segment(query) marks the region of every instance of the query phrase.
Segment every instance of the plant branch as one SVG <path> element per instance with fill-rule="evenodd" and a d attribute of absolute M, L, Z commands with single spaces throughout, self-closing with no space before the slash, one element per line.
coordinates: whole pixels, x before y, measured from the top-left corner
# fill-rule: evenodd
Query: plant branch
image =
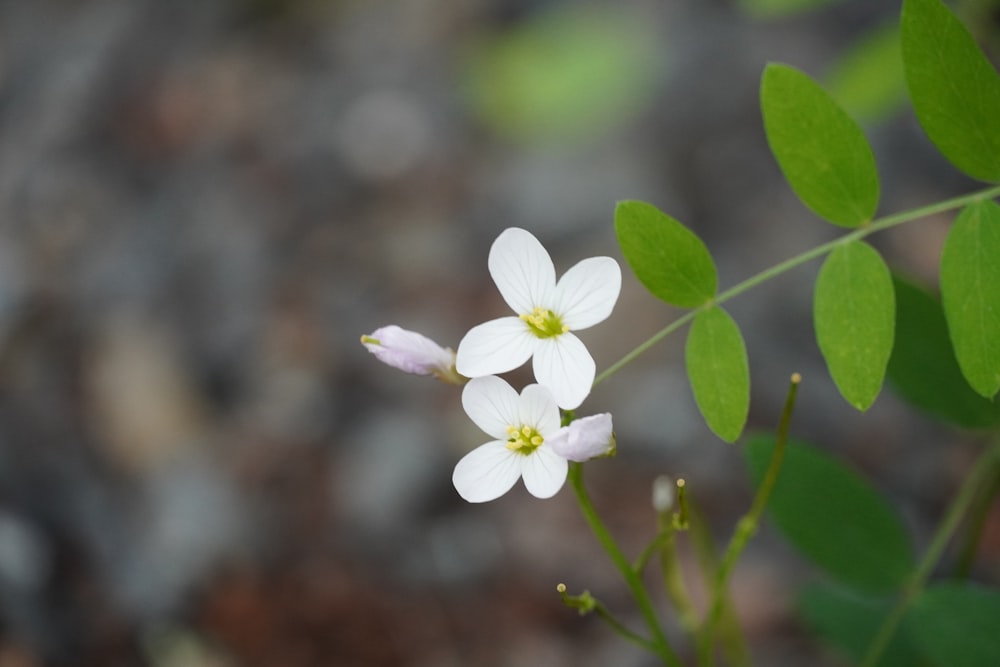
<path fill-rule="evenodd" d="M 622 637 L 651 652 L 656 653 L 657 649 L 653 642 L 628 628 L 614 616 L 606 606 L 586 590 L 578 595 L 568 595 L 566 585 L 561 583 L 557 587 L 557 591 L 565 605 L 578 611 L 581 616 L 594 613 Z"/>
<path fill-rule="evenodd" d="M 746 515 L 740 519 L 724 554 L 722 562 L 717 571 L 712 592 L 711 605 L 703 627 L 699 645 L 700 664 L 709 665 L 713 664 L 712 652 L 715 630 L 722 616 L 725 598 L 730 576 L 749 539 L 756 533 L 762 515 L 777 481 L 783 459 L 798 387 L 802 377 L 796 373 L 792 375 L 786 400 L 782 413 L 769 466 Z"/>
<path fill-rule="evenodd" d="M 690 321 L 700 312 L 712 306 L 721 304 L 792 269 L 830 252 L 839 245 L 862 239 L 874 233 L 935 214 L 959 208 L 977 201 L 1000 197 L 1000 185 L 880 218 L 862 226 L 834 240 L 815 247 L 777 264 L 755 275 L 720 293 L 712 300 L 680 316 L 647 339 L 599 374 L 594 381 L 594 386 L 604 381 L 669 335 Z"/>

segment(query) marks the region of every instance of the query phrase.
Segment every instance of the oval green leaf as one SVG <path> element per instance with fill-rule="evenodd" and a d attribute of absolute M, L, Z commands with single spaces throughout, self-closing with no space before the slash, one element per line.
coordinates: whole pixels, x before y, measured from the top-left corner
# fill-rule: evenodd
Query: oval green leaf
<path fill-rule="evenodd" d="M 995 590 L 969 585 L 951 583 L 937 585 L 924 590 L 916 599 L 906 615 L 904 625 L 907 636 L 937 665 L 952 667 L 994 667 L 1000 663 L 1000 594 Z"/>
<path fill-rule="evenodd" d="M 941 153 L 959 169 L 975 179 L 991 182 L 1000 182 L 1000 78 L 967 29 L 940 0 L 904 0 L 901 21 L 901 42 L 906 81 L 917 118 L 925 132 Z"/>
<path fill-rule="evenodd" d="M 696 402 L 710 429 L 724 441 L 733 442 L 738 439 L 745 425 L 749 411 L 750 383 L 748 359 L 744 341 L 738 326 L 732 318 L 720 307 L 712 307 L 698 314 L 695 318 L 688 335 L 685 351 L 686 369 Z"/>
<path fill-rule="evenodd" d="M 992 398 L 1000 389 L 1000 206 L 991 201 L 982 201 L 968 205 L 952 225 L 942 251 L 940 278 L 943 306 L 956 356 L 963 374 L 974 390 L 985 398 Z"/>
<path fill-rule="evenodd" d="M 879 197 L 879 182 L 875 160 L 869 144 L 858 124 L 848 116 L 825 90 L 801 71 L 785 65 L 769 64 L 763 74 L 760 95 L 765 129 L 769 145 L 787 181 L 804 204 L 819 216 L 835 224 L 846 227 L 855 227 L 871 219 L 875 214 Z"/>
<path fill-rule="evenodd" d="M 717 271 L 707 247 L 697 236 L 678 221 L 649 204 L 641 201 L 622 201 L 615 208 L 615 230 L 622 253 L 639 280 L 650 292 L 667 303 L 683 307 L 698 307 L 714 297 L 717 287 Z"/>
<path fill-rule="evenodd" d="M 788 540 L 805 556 L 838 580 L 859 590 L 875 593 L 889 592 L 898 589 L 913 566 L 912 548 L 906 531 L 894 510 L 867 481 L 830 456 L 805 443 L 789 442 L 785 453 L 783 465 L 768 506 L 769 515 Z M 775 445 L 772 437 L 754 438 L 745 449 L 752 476 L 759 486 L 768 466 Z"/>
<path fill-rule="evenodd" d="M 895 276 L 894 281 L 896 300 L 896 338 L 887 370 L 887 378 L 894 391 L 913 406 L 930 415 L 964 428 L 974 429 L 991 427 L 1000 423 L 1000 406 L 976 393 L 964 378 L 955 356 L 941 303 L 928 292 Z"/>
<path fill-rule="evenodd" d="M 814 300 L 814 324 L 818 343 L 832 378 L 844 398 L 857 409 L 863 411 L 871 407 L 881 388 L 894 341 L 894 293 L 890 272 L 879 254 L 870 246 L 860 241 L 853 241 L 836 248 L 823 264 L 816 281 Z"/>

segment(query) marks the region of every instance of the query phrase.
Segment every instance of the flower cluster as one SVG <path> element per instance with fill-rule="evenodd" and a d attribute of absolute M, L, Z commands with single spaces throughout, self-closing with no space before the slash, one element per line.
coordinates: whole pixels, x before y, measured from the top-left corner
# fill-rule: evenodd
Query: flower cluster
<path fill-rule="evenodd" d="M 555 495 L 566 481 L 569 461 L 582 461 L 615 453 L 611 415 L 607 413 L 583 418 L 561 427 L 560 409 L 575 410 L 589 394 L 595 377 L 596 363 L 574 331 L 585 329 L 608 318 L 617 300 L 621 285 L 621 271 L 616 261 L 609 257 L 586 258 L 572 267 L 558 280 L 549 254 L 533 235 L 520 228 L 508 228 L 492 244 L 488 261 L 489 271 L 503 299 L 516 313 L 477 325 L 463 337 L 455 353 L 417 333 L 394 326 L 382 327 L 361 341 L 381 361 L 406 372 L 434 376 L 447 382 L 465 385 L 462 396 L 463 407 L 474 423 L 493 439 L 464 456 L 454 468 L 453 483 L 460 495 L 469 502 L 491 501 L 507 492 L 521 478 L 530 494 L 543 499 Z M 537 383 L 526 386 L 520 393 L 496 375 L 516 369 L 530 360 Z"/>

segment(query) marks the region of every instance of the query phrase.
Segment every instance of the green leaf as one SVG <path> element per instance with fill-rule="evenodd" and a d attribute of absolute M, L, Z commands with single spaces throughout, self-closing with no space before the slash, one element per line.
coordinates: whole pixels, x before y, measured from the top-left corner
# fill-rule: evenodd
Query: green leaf
<path fill-rule="evenodd" d="M 892 606 L 893 600 L 863 597 L 852 591 L 828 585 L 815 584 L 805 588 L 799 596 L 798 605 L 801 614 L 809 625 L 826 640 L 840 649 L 855 663 L 859 663 Z M 902 633 L 895 633 L 879 660 L 880 667 L 910 667 L 920 664 L 919 656 Z"/>
<path fill-rule="evenodd" d="M 640 201 L 622 201 L 615 208 L 615 231 L 624 256 L 638 278 L 651 293 L 670 304 L 683 307 L 698 307 L 714 297 L 717 287 L 717 271 L 708 249 L 696 235 L 679 222 L 651 205 Z"/>
<path fill-rule="evenodd" d="M 698 314 L 695 318 L 688 335 L 685 352 L 686 368 L 696 402 L 710 429 L 724 441 L 733 442 L 740 437 L 748 416 L 750 392 L 750 380 L 747 354 L 743 338 L 735 321 L 720 307 L 712 307 Z"/>
<path fill-rule="evenodd" d="M 764 69 L 760 94 L 765 129 L 769 145 L 786 179 L 803 203 L 819 216 L 837 225 L 855 227 L 871 219 L 875 214 L 879 197 L 879 181 L 873 153 L 861 129 L 837 104 L 830 95 L 804 73 L 791 67 L 772 63 Z"/>
<path fill-rule="evenodd" d="M 946 583 L 927 588 L 916 599 L 905 617 L 904 628 L 911 640 L 937 665 L 944 667 L 994 667 L 1000 664 L 1000 594 L 996 590 L 959 583 Z"/>
<path fill-rule="evenodd" d="M 894 276 L 896 300 L 896 339 L 887 370 L 887 379 L 897 394 L 917 408 L 931 415 L 964 428 L 987 428 L 1000 423 L 1000 406 L 975 393 L 964 378 L 957 362 L 940 302 L 922 289 Z"/>
<path fill-rule="evenodd" d="M 464 75 L 465 90 L 473 110 L 485 124 L 500 135 L 521 141 L 566 143 L 591 141 L 620 125 L 644 107 L 655 91 L 659 52 L 654 31 L 634 14 L 616 9 L 563 3 L 533 14 L 503 31 L 492 35 L 472 35 Z"/>
<path fill-rule="evenodd" d="M 783 466 L 772 494 L 768 509 L 770 516 L 789 541 L 805 556 L 838 580 L 859 590 L 876 593 L 893 591 L 901 585 L 913 565 L 912 549 L 906 531 L 893 509 L 867 481 L 830 456 L 805 443 L 789 442 L 785 454 Z M 774 446 L 773 437 L 754 438 L 747 446 L 746 453 L 752 476 L 759 486 L 768 466 Z"/>
<path fill-rule="evenodd" d="M 865 411 L 873 403 L 881 388 L 894 340 L 894 296 L 891 275 L 880 255 L 872 247 L 861 241 L 853 241 L 836 248 L 823 264 L 816 281 L 814 301 L 814 322 L 818 344 L 834 381 L 844 398 L 858 410 Z"/>
<path fill-rule="evenodd" d="M 906 87 L 900 48 L 899 25 L 892 24 L 871 30 L 847 50 L 840 55 L 829 71 L 826 78 L 829 91 L 849 115 L 862 121 L 872 122 L 882 120 L 901 107 L 906 98 Z"/>
<path fill-rule="evenodd" d="M 964 376 L 977 393 L 991 399 L 1000 389 L 1000 206 L 991 201 L 981 201 L 967 206 L 952 225 L 942 251 L 940 275 L 943 306 L 956 356 Z"/>
<path fill-rule="evenodd" d="M 901 43 L 906 79 L 916 116 L 925 132 L 941 153 L 959 169 L 975 179 L 991 182 L 1000 182 L 1000 77 L 979 48 L 966 28 L 940 0 L 904 0 L 901 21 Z"/>

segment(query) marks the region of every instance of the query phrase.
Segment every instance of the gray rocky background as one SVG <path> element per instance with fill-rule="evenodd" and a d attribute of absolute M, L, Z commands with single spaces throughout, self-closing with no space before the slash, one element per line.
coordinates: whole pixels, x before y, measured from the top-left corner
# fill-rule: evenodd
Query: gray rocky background
<path fill-rule="evenodd" d="M 357 343 L 360 335 L 394 322 L 454 347 L 466 328 L 505 311 L 485 268 L 489 243 L 507 225 L 528 228 L 551 250 L 559 272 L 585 256 L 618 253 L 611 223 L 616 200 L 648 200 L 691 226 L 711 247 L 724 287 L 839 233 L 804 209 L 790 193 L 767 150 L 757 104 L 759 74 L 767 61 L 787 61 L 818 77 L 863 30 L 897 15 L 896 1 L 851 1 L 782 20 L 756 20 L 724 0 L 628 0 L 590 5 L 632 20 L 644 45 L 642 90 L 611 121 L 568 139 L 549 129 L 514 137 L 475 107 L 469 89 L 494 85 L 469 73 L 477 47 L 521 28 L 560 3 L 535 1 L 7 0 L 0 2 L 0 666 L 539 667 L 653 664 L 592 618 L 580 618 L 558 602 L 556 583 L 590 589 L 629 622 L 637 621 L 616 574 L 590 536 L 569 493 L 540 502 L 519 488 L 488 506 L 467 506 L 449 484 L 453 463 L 483 437 L 461 412 L 458 389 L 381 366 Z M 925 420 L 886 391 L 866 416 L 857 415 L 837 396 L 813 341 L 809 305 L 815 263 L 739 297 L 730 309 L 746 333 L 753 380 L 751 430 L 774 428 L 790 373 L 805 375 L 793 432 L 844 457 L 878 481 L 922 543 L 975 451 L 974 441 Z M 649 485 L 660 472 L 683 477 L 723 540 L 750 500 L 742 456 L 708 432 L 693 406 L 683 370 L 683 336 L 673 336 L 593 393 L 583 410 L 614 412 L 620 456 L 587 467 L 595 500 L 630 553 L 637 553 L 654 528 Z M 735 573 L 734 590 L 755 656 L 761 665 L 842 664 L 795 619 L 794 587 L 820 576 L 765 527 Z M 888 213 L 973 189 L 932 151 L 905 108 L 869 129 L 884 178 L 882 210 Z M 583 335 L 602 369 L 678 314 L 650 297 L 628 271 L 614 317 Z M 897 267 L 932 283 L 946 218 L 887 232 L 874 241 Z M 983 561 L 998 562 L 1000 521 L 994 512 Z"/>

